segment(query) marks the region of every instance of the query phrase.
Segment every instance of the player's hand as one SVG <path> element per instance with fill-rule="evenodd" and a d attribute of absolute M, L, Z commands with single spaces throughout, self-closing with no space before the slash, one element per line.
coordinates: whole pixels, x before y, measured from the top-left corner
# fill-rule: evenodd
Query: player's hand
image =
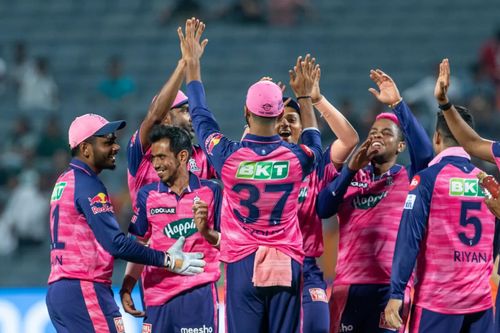
<path fill-rule="evenodd" d="M 349 161 L 348 166 L 350 170 L 357 171 L 365 167 L 378 152 L 378 150 L 373 150 L 369 152 L 369 150 L 372 140 L 369 136 L 354 153 Z"/>
<path fill-rule="evenodd" d="M 133 301 L 131 296 L 131 292 L 127 290 L 121 288 L 120 293 L 120 297 L 123 308 L 126 313 L 128 313 L 133 316 L 138 318 L 143 317 L 145 317 L 145 313 L 144 311 L 140 311 L 136 309 Z"/>
<path fill-rule="evenodd" d="M 311 96 L 314 84 L 319 72 L 319 65 L 315 65 L 315 58 L 311 58 L 310 54 L 307 54 L 303 60 L 301 56 L 297 57 L 297 61 L 293 69 L 289 71 L 290 81 L 290 86 L 295 93 L 296 97 L 303 96 Z"/>
<path fill-rule="evenodd" d="M 199 200 L 194 203 L 192 208 L 194 215 L 194 221 L 197 228 L 199 232 L 203 235 L 207 234 L 210 229 L 207 223 L 208 217 L 208 204 L 201 200 Z"/>
<path fill-rule="evenodd" d="M 485 202 L 490 211 L 496 216 L 496 218 L 500 219 L 500 199 L 490 198 L 485 198 Z"/>
<path fill-rule="evenodd" d="M 439 66 L 439 75 L 437 79 L 435 87 L 434 94 L 439 105 L 443 105 L 448 103 L 447 91 L 448 91 L 450 83 L 450 68 L 448 59 L 444 58 Z"/>
<path fill-rule="evenodd" d="M 386 307 L 384 312 L 386 323 L 391 327 L 398 329 L 402 326 L 403 322 L 403 321 L 399 313 L 400 310 L 402 306 L 403 301 L 398 299 L 390 299 Z"/>
<path fill-rule="evenodd" d="M 390 76 L 386 74 L 380 69 L 370 70 L 370 77 L 373 82 L 377 84 L 379 91 L 373 88 L 369 88 L 369 91 L 382 103 L 389 105 L 393 105 L 401 101 L 401 96 L 395 83 Z"/>
<path fill-rule="evenodd" d="M 185 35 L 182 31 L 182 28 L 179 26 L 177 30 L 180 42 L 180 46 L 183 59 L 187 62 L 195 60 L 196 61 L 200 59 L 208 42 L 208 39 L 204 39 L 204 40 L 200 42 L 201 37 L 205 29 L 205 24 L 201 21 L 193 17 L 193 18 L 186 20 L 185 29 Z"/>
<path fill-rule="evenodd" d="M 165 265 L 168 270 L 175 273 L 183 275 L 195 275 L 203 272 L 206 262 L 203 260 L 204 254 L 200 252 L 193 252 L 191 253 L 182 251 L 183 246 L 186 238 L 181 236 L 166 252 L 166 256 L 170 256 L 167 260 Z"/>
<path fill-rule="evenodd" d="M 314 81 L 313 87 L 311 92 L 312 102 L 313 103 L 317 103 L 321 100 L 322 96 L 320 90 L 320 79 L 321 73 L 319 65 L 315 65 L 317 66 L 317 74 Z"/>

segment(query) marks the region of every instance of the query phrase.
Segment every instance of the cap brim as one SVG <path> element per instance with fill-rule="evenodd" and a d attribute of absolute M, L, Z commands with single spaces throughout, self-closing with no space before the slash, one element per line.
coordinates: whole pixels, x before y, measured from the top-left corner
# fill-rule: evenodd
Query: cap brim
<path fill-rule="evenodd" d="M 110 122 L 105 125 L 100 129 L 93 134 L 93 136 L 100 136 L 107 135 L 123 128 L 126 126 L 126 122 L 123 120 L 119 120 L 121 121 L 116 121 Z"/>
<path fill-rule="evenodd" d="M 178 108 L 184 105 L 184 104 L 188 104 L 188 99 L 186 99 L 172 106 L 171 109 Z"/>

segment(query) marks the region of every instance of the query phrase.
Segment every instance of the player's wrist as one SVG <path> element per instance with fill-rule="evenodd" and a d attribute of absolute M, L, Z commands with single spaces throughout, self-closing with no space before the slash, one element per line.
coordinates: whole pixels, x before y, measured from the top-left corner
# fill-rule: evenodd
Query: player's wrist
<path fill-rule="evenodd" d="M 403 99 L 400 95 L 399 98 L 395 100 L 388 104 L 388 107 L 392 109 L 396 107 L 398 105 L 403 101 Z"/>
<path fill-rule="evenodd" d="M 131 294 L 133 289 L 134 288 L 137 281 L 135 278 L 127 274 L 124 278 L 122 284 L 119 294 L 122 295 L 123 293 L 127 293 Z"/>

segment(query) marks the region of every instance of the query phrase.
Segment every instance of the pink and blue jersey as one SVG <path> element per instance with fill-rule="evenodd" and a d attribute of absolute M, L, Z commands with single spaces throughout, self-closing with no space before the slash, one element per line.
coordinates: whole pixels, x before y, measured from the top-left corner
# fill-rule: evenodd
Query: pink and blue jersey
<path fill-rule="evenodd" d="M 322 154 L 322 158 L 317 167 L 313 172 L 303 180 L 299 192 L 299 206 L 298 217 L 303 239 L 303 246 L 306 257 L 312 257 L 319 258 L 323 253 L 323 241 L 322 222 L 316 211 L 316 205 L 318 194 L 335 176 L 338 173 L 330 159 L 330 147 Z"/>
<path fill-rule="evenodd" d="M 180 197 L 162 182 L 153 183 L 145 186 L 139 191 L 132 221 L 129 227 L 129 232 L 143 239 L 149 239 L 149 246 L 154 249 L 162 251 L 168 250 L 180 236 L 184 236 L 186 240 L 182 251 L 189 252 L 203 252 L 206 263 L 204 272 L 193 276 L 185 276 L 170 272 L 162 268 L 147 266 L 143 272 L 144 299 L 147 306 L 159 306 L 164 304 L 174 297 L 186 291 L 198 286 L 217 281 L 220 277 L 219 264 L 219 251 L 205 240 L 198 231 L 194 222 L 192 207 L 195 201 L 202 200 L 208 204 L 208 224 L 211 229 L 219 230 L 221 190 L 218 184 L 209 180 L 201 180 L 195 175 L 190 173 L 189 186 Z"/>
<path fill-rule="evenodd" d="M 415 175 L 410 185 L 410 191 L 404 204 L 404 210 L 397 239 L 391 279 L 391 298 L 402 299 L 406 284 L 416 265 L 416 278 L 414 302 L 418 307 L 445 314 L 466 314 L 486 310 L 492 307 L 491 291 L 489 281 L 493 266 L 493 243 L 495 224 L 495 219 L 484 203 L 484 194 L 481 190 L 476 175 L 481 171 L 470 162 L 470 158 L 462 148 L 452 147 L 443 151 L 430 163 L 428 168 Z"/>
<path fill-rule="evenodd" d="M 54 187 L 51 198 L 50 224 L 51 238 L 51 272 L 48 280 L 49 284 L 62 279 L 74 279 L 111 284 L 111 280 L 114 256 L 127 260 L 150 265 L 163 266 L 164 254 L 147 248 L 126 237 L 119 229 L 106 188 L 89 166 L 75 157 L 71 162 L 68 169 L 59 177 Z"/>
<path fill-rule="evenodd" d="M 134 207 L 137 194 L 141 187 L 154 182 L 159 182 L 160 180 L 151 163 L 151 150 L 149 147 L 145 153 L 140 139 L 139 130 L 137 130 L 131 138 L 127 147 L 128 175 L 128 185 L 133 208 Z M 195 174 L 200 178 L 207 179 L 216 178 L 215 172 L 212 166 L 210 165 L 206 156 L 202 149 L 198 145 L 194 145 L 192 155 L 188 163 L 188 170 Z"/>
<path fill-rule="evenodd" d="M 301 264 L 304 256 L 301 231 L 298 220 L 298 200 L 301 183 L 314 170 L 316 161 L 321 154 L 320 136 L 318 129 L 304 129 L 302 136 L 302 142 L 309 147 L 284 143 L 279 136 L 264 137 L 248 134 L 239 142 L 231 141 L 221 133 L 219 127 L 212 114 L 206 107 L 205 95 L 201 81 L 192 81 L 187 86 L 187 93 L 190 103 L 190 112 L 194 129 L 198 139 L 225 186 L 222 203 L 221 224 L 222 235 L 221 246 L 221 260 L 230 263 L 243 259 L 256 251 L 260 245 L 276 248 Z"/>
<path fill-rule="evenodd" d="M 402 102 L 393 110 L 397 116 L 409 150 L 411 164 L 408 169 L 400 165 L 396 164 L 383 174 L 375 175 L 371 164 L 356 172 L 344 165 L 340 173 L 336 175 L 335 179 L 322 190 L 318 197 L 318 215 L 324 219 L 337 213 L 339 224 L 339 252 L 336 273 L 335 286 L 358 284 L 390 284 L 391 266 L 398 229 L 409 182 L 412 175 L 425 167 L 432 157 L 432 145 L 425 131 L 414 117 L 406 104 Z"/>

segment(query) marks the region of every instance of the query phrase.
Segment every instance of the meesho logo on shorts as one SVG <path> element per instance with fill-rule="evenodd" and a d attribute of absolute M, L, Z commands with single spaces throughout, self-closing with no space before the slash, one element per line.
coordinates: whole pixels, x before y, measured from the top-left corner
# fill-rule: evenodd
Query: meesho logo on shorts
<path fill-rule="evenodd" d="M 289 161 L 267 161 L 257 162 L 247 161 L 243 161 L 239 164 L 236 176 L 236 178 L 241 179 L 268 180 L 270 179 L 275 180 L 284 179 L 288 177 L 289 171 Z"/>
<path fill-rule="evenodd" d="M 182 236 L 188 237 L 194 234 L 197 230 L 195 223 L 193 218 L 185 218 L 178 220 L 174 221 L 165 226 L 164 231 L 165 235 L 170 238 L 177 239 Z"/>
<path fill-rule="evenodd" d="M 449 188 L 449 195 L 452 196 L 478 197 L 484 197 L 485 195 L 478 183 L 478 179 L 451 178 L 450 177 Z"/>

